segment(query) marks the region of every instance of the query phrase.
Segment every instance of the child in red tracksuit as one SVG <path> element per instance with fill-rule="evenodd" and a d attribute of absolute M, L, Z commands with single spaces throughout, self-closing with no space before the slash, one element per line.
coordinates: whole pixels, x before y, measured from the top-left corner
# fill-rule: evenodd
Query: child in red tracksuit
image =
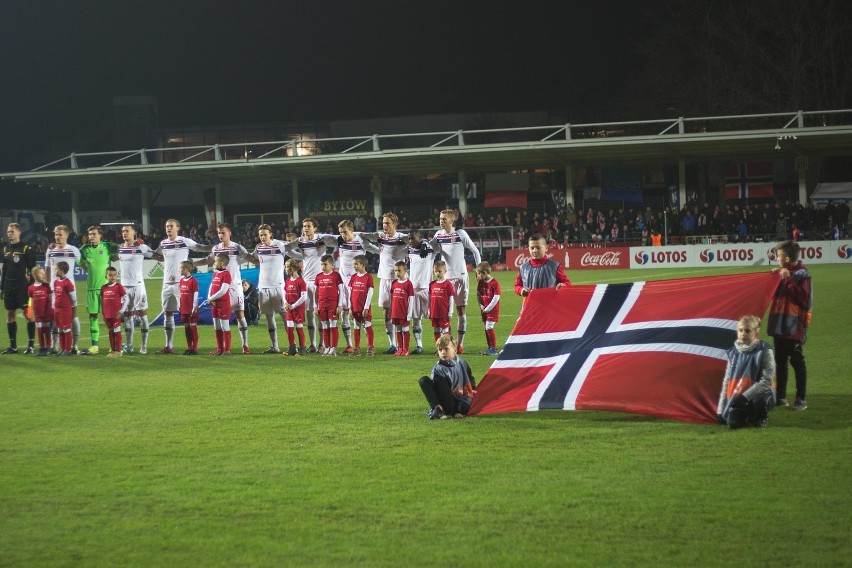
<path fill-rule="evenodd" d="M 769 335 L 774 338 L 776 370 L 777 376 L 777 406 L 787 406 L 788 359 L 795 372 L 796 388 L 796 397 L 792 410 L 800 411 L 806 409 L 807 369 L 803 349 L 812 315 L 812 298 L 811 275 L 799 259 L 801 245 L 788 239 L 778 244 L 776 250 L 779 267 L 773 270 L 782 277 L 770 306 L 767 329 Z"/>
<path fill-rule="evenodd" d="M 51 324 L 53 317 L 51 302 L 52 293 L 50 287 L 45 281 L 45 272 L 42 267 L 37 266 L 32 269 L 31 273 L 35 283 L 28 286 L 28 296 L 30 300 L 30 306 L 37 330 L 39 349 L 37 356 L 48 356 L 51 342 Z"/>
<path fill-rule="evenodd" d="M 439 261 L 434 262 L 433 271 L 435 279 L 430 283 L 429 292 L 429 317 L 431 321 L 436 342 L 443 335 L 450 333 L 450 319 L 453 309 L 455 290 L 452 283 L 446 277 L 447 270 L 445 261 Z"/>
<path fill-rule="evenodd" d="M 193 276 L 194 265 L 192 261 L 184 261 L 180 263 L 181 277 L 179 284 L 180 296 L 179 307 L 180 319 L 184 326 L 187 344 L 187 348 L 182 355 L 190 356 L 198 354 L 198 342 L 199 338 L 197 324 L 199 318 L 198 311 L 198 306 L 199 288 L 198 281 Z"/>
<path fill-rule="evenodd" d="M 407 277 L 407 266 L 404 260 L 395 263 L 394 272 L 396 278 L 391 286 L 391 319 L 395 329 L 398 348 L 394 356 L 409 356 L 410 335 L 409 326 L 412 312 L 414 308 L 415 292 L 413 285 Z"/>
<path fill-rule="evenodd" d="M 58 331 L 60 348 L 59 356 L 70 356 L 72 347 L 71 326 L 77 303 L 76 289 L 72 278 L 66 277 L 70 268 L 68 263 L 63 260 L 54 265 L 56 278 L 53 291 L 53 305 L 54 325 Z"/>
<path fill-rule="evenodd" d="M 123 357 L 122 342 L 122 317 L 128 306 L 129 298 L 125 289 L 122 284 L 118 282 L 118 270 L 113 267 L 107 267 L 106 272 L 107 283 L 101 287 L 101 300 L 103 317 L 109 333 L 110 351 L 106 356 L 111 357 Z"/>
<path fill-rule="evenodd" d="M 217 349 L 211 352 L 211 355 L 226 356 L 231 355 L 231 338 L 230 323 L 231 305 L 229 293 L 232 277 L 227 269 L 230 259 L 225 253 L 215 256 L 214 264 L 215 272 L 210 285 L 207 299 L 211 306 L 214 326 L 216 337 Z"/>
<path fill-rule="evenodd" d="M 342 278 L 338 272 L 334 271 L 334 258 L 330 255 L 323 255 L 321 259 L 321 273 L 315 278 L 316 296 L 316 303 L 322 334 L 323 344 L 325 348 L 322 355 L 329 356 L 337 356 L 337 346 L 339 339 L 338 320 L 346 300 L 344 284 Z"/>
<path fill-rule="evenodd" d="M 372 327 L 371 307 L 374 290 L 374 281 L 372 275 L 367 272 L 368 261 L 366 255 L 359 255 L 353 258 L 353 265 L 355 272 L 350 279 L 348 285 L 350 289 L 350 301 L 354 324 L 354 347 L 353 356 L 360 356 L 361 328 L 365 330 L 368 343 L 367 356 L 373 356 L 375 352 L 374 339 L 374 331 Z"/>
<path fill-rule="evenodd" d="M 494 329 L 499 320 L 501 289 L 497 280 L 492 277 L 490 264 L 486 262 L 481 262 L 476 268 L 476 277 L 478 282 L 477 289 L 477 296 L 481 311 L 488 348 L 483 354 L 486 355 L 497 355 L 496 342 L 496 333 Z"/>

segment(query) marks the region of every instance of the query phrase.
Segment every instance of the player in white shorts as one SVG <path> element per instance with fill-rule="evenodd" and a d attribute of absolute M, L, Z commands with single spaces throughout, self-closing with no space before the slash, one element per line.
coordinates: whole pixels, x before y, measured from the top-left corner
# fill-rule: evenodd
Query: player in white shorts
<path fill-rule="evenodd" d="M 345 295 L 343 299 L 341 318 L 342 328 L 347 346 L 343 353 L 348 354 L 353 353 L 350 317 L 350 300 L 348 284 L 352 276 L 356 273 L 353 264 L 354 258 L 367 252 L 379 254 L 379 248 L 368 241 L 362 239 L 360 235 L 354 234 L 354 223 L 349 220 L 343 220 L 338 225 L 340 237 L 338 237 L 339 271 L 344 282 Z"/>
<path fill-rule="evenodd" d="M 397 231 L 398 217 L 393 212 L 387 212 L 382 217 L 382 231 L 371 233 L 358 233 L 364 239 L 379 247 L 379 259 L 378 275 L 380 280 L 379 289 L 379 305 L 383 308 L 386 333 L 389 340 L 389 347 L 385 354 L 394 354 L 397 350 L 395 335 L 390 317 L 391 313 L 391 286 L 396 278 L 394 273 L 395 263 L 406 259 L 408 252 L 407 234 Z"/>
<path fill-rule="evenodd" d="M 121 282 L 127 293 L 128 301 L 127 310 L 125 314 L 126 345 L 125 352 L 133 353 L 133 339 L 135 330 L 134 316 L 138 316 L 141 321 L 140 329 L 141 335 L 141 341 L 140 354 L 146 354 L 149 329 L 147 292 L 144 281 L 143 268 L 144 259 L 152 257 L 155 252 L 140 239 L 136 240 L 136 229 L 131 225 L 125 225 L 120 229 L 123 241 L 119 246 L 119 255 Z"/>
<path fill-rule="evenodd" d="M 165 224 L 166 238 L 162 240 L 152 257 L 163 262 L 163 286 L 161 298 L 164 315 L 164 326 L 166 341 L 164 347 L 157 352 L 157 354 L 174 354 L 173 343 L 175 326 L 174 313 L 179 309 L 180 301 L 180 295 L 179 282 L 181 278 L 180 269 L 180 263 L 189 260 L 189 254 L 190 250 L 201 253 L 208 253 L 214 248 L 210 245 L 203 245 L 191 239 L 178 235 L 181 227 L 179 220 L 173 219 L 168 219 Z"/>
<path fill-rule="evenodd" d="M 248 339 L 248 324 L 245 317 L 244 304 L 244 291 L 242 287 L 242 279 L 240 269 L 240 260 L 250 261 L 249 252 L 241 245 L 231 240 L 232 228 L 228 223 L 220 222 L 217 226 L 217 235 L 220 242 L 214 245 L 211 252 L 207 258 L 196 262 L 196 266 L 205 264 L 212 265 L 218 255 L 226 255 L 229 259 L 227 269 L 231 276 L 232 280 L 229 290 L 231 309 L 235 313 L 242 345 L 242 354 L 250 354 Z"/>
<path fill-rule="evenodd" d="M 55 267 L 58 262 L 63 261 L 67 262 L 72 270 L 81 258 L 80 250 L 76 247 L 67 243 L 70 230 L 66 225 L 57 225 L 54 230 L 55 244 L 51 244 L 46 253 L 45 268 L 47 275 L 46 279 L 53 291 L 56 278 Z M 72 353 L 77 353 L 80 323 L 75 310 L 72 321 Z M 59 333 L 57 328 L 52 326 L 52 347 L 54 351 L 58 351 L 59 343 Z M 73 280 L 73 272 L 67 276 Z"/>
<path fill-rule="evenodd" d="M 413 285 L 415 292 L 412 314 L 412 330 L 416 343 L 416 348 L 410 353 L 415 354 L 423 354 L 422 333 L 422 327 L 421 322 L 422 318 L 427 317 L 429 305 L 429 286 L 432 280 L 433 269 L 436 255 L 441 253 L 440 245 L 435 244 L 435 248 L 429 243 L 422 239 L 421 231 L 415 230 L 408 234 L 408 246 L 409 278 Z"/>
<path fill-rule="evenodd" d="M 310 345 L 307 352 L 312 353 L 317 352 L 317 348 L 315 320 L 315 298 L 316 294 L 315 279 L 321 271 L 321 257 L 326 254 L 327 247 L 337 247 L 337 239 L 334 235 L 316 232 L 319 223 L 313 218 L 309 217 L 302 220 L 302 235 L 294 241 L 287 243 L 287 256 L 294 256 L 291 251 L 301 253 L 303 262 L 302 277 L 307 286 L 307 297 L 305 317 L 307 324 Z"/>
<path fill-rule="evenodd" d="M 285 241 L 273 239 L 271 225 L 263 224 L 258 227 L 258 235 L 260 242 L 251 254 L 251 261 L 259 265 L 258 294 L 260 312 L 265 315 L 271 342 L 271 346 L 264 354 L 280 354 L 275 313 L 280 314 L 286 326 L 286 314 L 284 310 L 284 261 L 287 254 Z M 299 254 L 296 250 L 290 254 Z"/>
<path fill-rule="evenodd" d="M 469 292 L 469 283 L 466 262 L 464 256 L 465 249 L 470 250 L 474 258 L 473 265 L 477 266 L 481 261 L 481 255 L 466 231 L 462 229 L 455 229 L 454 225 L 457 218 L 456 211 L 451 209 L 441 211 L 439 219 L 440 228 L 435 234 L 431 242 L 437 242 L 441 248 L 442 255 L 447 265 L 447 279 L 451 281 L 455 290 L 454 301 L 458 317 L 458 346 L 457 350 L 460 355 L 464 353 L 463 344 L 466 328 L 466 320 L 465 307 L 467 303 Z"/>

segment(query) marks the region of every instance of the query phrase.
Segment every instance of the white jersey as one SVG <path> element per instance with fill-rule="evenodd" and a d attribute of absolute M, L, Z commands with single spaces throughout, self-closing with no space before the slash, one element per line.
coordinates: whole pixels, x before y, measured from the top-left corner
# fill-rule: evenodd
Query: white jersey
<path fill-rule="evenodd" d="M 338 247 L 339 255 L 339 271 L 345 283 L 348 283 L 351 277 L 356 273 L 353 265 L 353 261 L 356 256 L 363 255 L 367 252 L 379 254 L 380 250 L 378 247 L 366 240 L 362 239 L 360 235 L 354 235 L 352 240 L 346 241 Z"/>
<path fill-rule="evenodd" d="M 446 277 L 450 279 L 467 278 L 467 267 L 464 255 L 464 250 L 467 249 L 473 253 L 474 259 L 474 266 L 478 265 L 481 261 L 481 255 L 466 231 L 462 229 L 454 229 L 450 232 L 440 230 L 436 232 L 433 238 L 440 246 L 442 255 L 447 265 L 447 272 Z"/>
<path fill-rule="evenodd" d="M 420 254 L 420 247 L 408 247 L 409 271 L 409 278 L 416 290 L 424 289 L 428 289 L 432 280 L 435 252 L 433 248 L 427 243 L 427 256 L 423 259 Z"/>
<path fill-rule="evenodd" d="M 74 272 L 76 264 L 81 258 L 80 250 L 76 247 L 67 243 L 64 247 L 60 248 L 47 249 L 46 254 L 45 269 L 49 272 L 50 278 L 49 283 L 52 291 L 54 286 L 54 282 L 58 279 L 55 271 L 55 267 L 58 262 L 64 261 L 69 264 L 69 272 L 67 275 L 73 282 L 74 278 Z"/>
<path fill-rule="evenodd" d="M 284 259 L 286 255 L 286 242 L 274 239 L 270 245 L 259 244 L 251 255 L 259 261 L 259 270 L 258 289 L 283 289 L 284 281 Z"/>
<path fill-rule="evenodd" d="M 241 245 L 232 241 L 229 245 L 225 245 L 220 242 L 214 246 L 207 260 L 214 260 L 216 256 L 225 254 L 230 258 L 226 268 L 230 274 L 232 281 L 230 287 L 232 289 L 238 289 L 242 293 L 242 281 L 240 267 L 241 257 L 248 256 L 248 251 Z"/>
<path fill-rule="evenodd" d="M 384 280 L 386 279 L 391 280 L 395 279 L 394 270 L 396 262 L 406 260 L 408 252 L 408 234 L 397 232 L 392 236 L 387 235 L 383 230 L 375 233 L 361 233 L 362 238 L 372 241 L 374 240 L 379 249 L 379 254 L 380 260 L 378 270 L 378 277 Z"/>
<path fill-rule="evenodd" d="M 209 252 L 209 246 L 202 245 L 191 239 L 182 236 L 178 236 L 173 240 L 167 238 L 162 240 L 156 252 L 164 257 L 163 266 L 163 285 L 173 285 L 178 283 L 181 277 L 180 270 L 180 266 L 181 262 L 188 260 L 190 250 L 202 252 Z"/>
<path fill-rule="evenodd" d="M 153 254 L 153 250 L 145 244 L 140 245 L 123 243 L 119 247 L 120 275 L 124 287 L 144 286 L 143 267 L 143 262 L 145 258 L 150 258 Z"/>
<path fill-rule="evenodd" d="M 287 250 L 296 250 L 301 252 L 303 263 L 302 276 L 306 283 L 313 284 L 317 275 L 321 272 L 321 257 L 326 254 L 327 247 L 336 247 L 337 239 L 333 235 L 321 233 L 315 233 L 313 238 L 302 236 L 295 241 L 288 243 Z"/>

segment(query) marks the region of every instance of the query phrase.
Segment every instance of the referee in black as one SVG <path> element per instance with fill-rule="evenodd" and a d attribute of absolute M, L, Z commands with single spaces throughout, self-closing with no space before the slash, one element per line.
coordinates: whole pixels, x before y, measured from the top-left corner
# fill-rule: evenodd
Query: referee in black
<path fill-rule="evenodd" d="M 28 315 L 26 310 L 28 303 L 28 289 L 31 279 L 30 271 L 36 266 L 34 249 L 20 240 L 21 234 L 21 226 L 17 223 L 9 223 L 6 233 L 9 241 L 3 248 L 3 266 L 0 287 L 0 296 L 3 300 L 7 313 L 7 329 L 11 346 L 0 353 L 4 355 L 17 353 L 17 329 L 16 312 L 20 309 L 27 317 L 28 346 L 23 354 L 34 354 L 35 325 L 32 315 Z"/>

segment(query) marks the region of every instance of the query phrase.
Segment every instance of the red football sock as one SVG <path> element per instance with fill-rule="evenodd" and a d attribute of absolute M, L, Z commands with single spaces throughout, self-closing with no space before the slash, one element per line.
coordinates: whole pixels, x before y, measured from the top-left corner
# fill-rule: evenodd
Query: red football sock
<path fill-rule="evenodd" d="M 304 348 L 305 344 L 305 337 L 304 328 L 299 326 L 296 330 L 298 336 L 300 348 Z"/>
<path fill-rule="evenodd" d="M 368 341 L 368 347 L 372 349 L 373 347 L 374 349 L 374 331 L 372 327 L 372 326 L 366 328 L 366 333 Z"/>
<path fill-rule="evenodd" d="M 356 349 L 360 349 L 361 332 L 359 327 L 356 327 L 354 331 L 354 346 Z"/>

